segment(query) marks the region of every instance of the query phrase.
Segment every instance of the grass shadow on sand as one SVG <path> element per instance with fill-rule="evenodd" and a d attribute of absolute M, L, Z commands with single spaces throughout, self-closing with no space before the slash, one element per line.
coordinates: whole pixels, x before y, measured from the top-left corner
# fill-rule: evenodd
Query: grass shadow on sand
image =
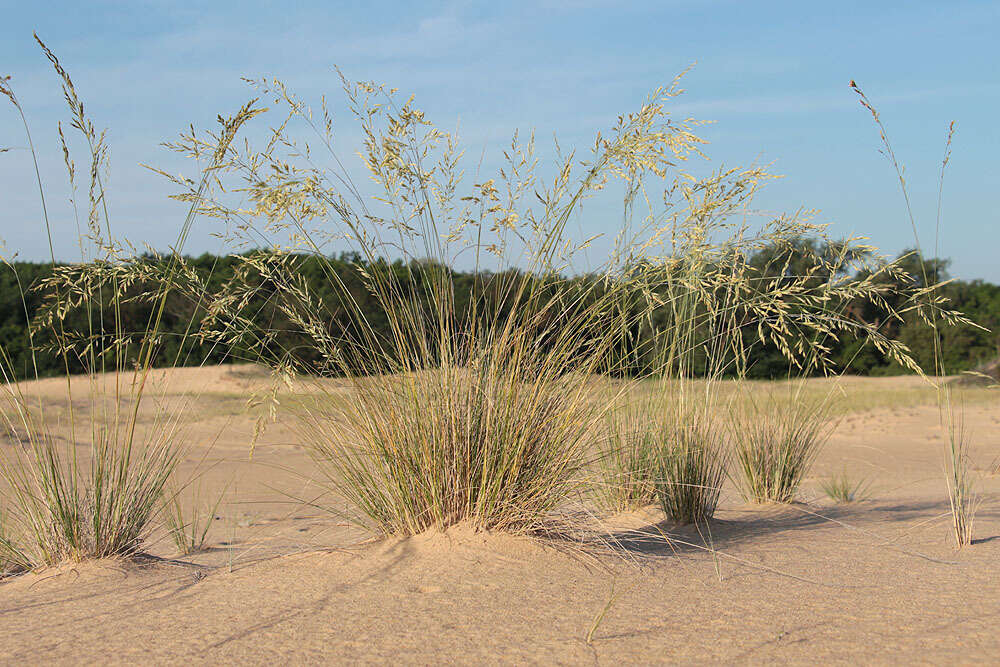
<path fill-rule="evenodd" d="M 679 556 L 710 555 L 734 550 L 743 545 L 766 547 L 780 537 L 787 537 L 791 534 L 822 530 L 841 530 L 864 536 L 875 545 L 894 548 L 914 556 L 936 560 L 905 547 L 909 534 L 937 522 L 948 522 L 950 514 L 948 502 L 943 498 L 939 501 L 890 502 L 868 501 L 849 505 L 817 506 L 800 503 L 741 508 L 725 512 L 726 518 L 714 518 L 708 524 L 679 526 L 666 522 L 650 522 L 634 528 L 614 530 L 604 538 L 596 537 L 595 541 L 628 558 L 639 560 Z M 979 519 L 1000 519 L 1000 511 L 984 508 Z M 975 544 L 983 544 L 1000 540 L 998 536 L 985 536 L 975 540 Z"/>

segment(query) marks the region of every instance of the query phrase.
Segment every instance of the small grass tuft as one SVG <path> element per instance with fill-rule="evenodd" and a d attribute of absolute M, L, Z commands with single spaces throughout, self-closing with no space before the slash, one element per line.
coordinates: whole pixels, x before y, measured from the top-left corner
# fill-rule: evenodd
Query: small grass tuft
<path fill-rule="evenodd" d="M 952 519 L 953 534 L 958 548 L 972 544 L 974 520 L 980 501 L 974 487 L 968 453 L 969 449 L 968 437 L 962 425 L 953 416 L 947 425 L 948 439 L 945 452 L 945 476 Z"/>
<path fill-rule="evenodd" d="M 606 438 L 602 442 L 602 452 L 598 459 L 597 479 L 594 485 L 594 493 L 597 503 L 606 510 L 612 512 L 626 512 L 636 510 L 656 502 L 657 494 L 655 479 L 657 472 L 657 453 L 662 444 L 659 433 L 649 427 L 653 421 L 647 400 L 639 403 L 631 402 L 625 406 L 609 413 Z"/>
<path fill-rule="evenodd" d="M 179 554 L 186 555 L 203 551 L 208 533 L 216 516 L 217 511 L 225 496 L 227 490 L 225 487 L 214 502 L 200 503 L 200 494 L 196 494 L 189 511 L 186 511 L 180 497 L 180 491 L 172 491 L 165 496 L 162 511 L 167 531 Z"/>
<path fill-rule="evenodd" d="M 681 524 L 697 523 L 711 518 L 717 505 L 726 471 L 726 443 L 703 410 L 678 410 L 675 406 L 663 407 L 661 396 L 635 402 L 612 415 L 609 442 L 601 457 L 596 492 L 599 502 L 609 511 L 632 511 L 653 503 L 659 504 L 669 520 Z"/>
<path fill-rule="evenodd" d="M 871 484 L 869 480 L 863 479 L 855 481 L 845 473 L 840 473 L 821 482 L 821 489 L 830 499 L 838 503 L 845 504 L 866 500 L 871 496 Z"/>
<path fill-rule="evenodd" d="M 107 423 L 95 418 L 93 434 L 96 439 L 89 447 L 90 463 L 85 467 L 54 437 L 24 409 L 24 401 L 16 393 L 7 397 L 20 409 L 22 432 L 28 434 L 25 446 L 0 458 L 0 479 L 4 485 L 11 534 L 4 541 L 9 560 L 26 569 L 33 569 L 63 561 L 133 555 L 148 532 L 148 527 L 167 479 L 176 467 L 180 451 L 176 429 L 166 426 L 156 435 L 141 439 L 129 439 L 133 425 L 128 421 Z"/>

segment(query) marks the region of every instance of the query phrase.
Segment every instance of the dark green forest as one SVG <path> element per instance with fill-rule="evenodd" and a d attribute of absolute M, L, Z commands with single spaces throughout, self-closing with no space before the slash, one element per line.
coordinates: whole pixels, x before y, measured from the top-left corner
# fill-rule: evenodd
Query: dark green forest
<path fill-rule="evenodd" d="M 211 300 L 228 291 L 242 266 L 241 257 L 205 255 L 185 258 L 186 270 L 196 277 L 197 290 L 173 289 L 165 302 L 155 364 L 165 366 L 266 360 L 291 355 L 300 365 L 324 371 L 314 344 L 276 301 L 277 289 L 258 274 L 252 287 L 253 298 L 241 308 L 243 335 L 223 345 L 209 337 L 199 337 Z M 43 283 L 55 273 L 51 263 L 13 262 L 0 265 L 0 347 L 5 353 L 8 369 L 18 378 L 43 377 L 85 369 L 78 356 L 56 354 L 51 313 L 53 285 Z M 965 372 L 1000 356 L 1000 286 L 982 281 L 947 280 L 947 260 L 926 260 L 922 271 L 917 255 L 901 254 L 902 279 L 921 286 L 926 274 L 930 283 L 945 282 L 940 291 L 949 305 L 983 328 L 965 324 L 942 327 L 942 360 L 947 373 Z M 355 257 L 347 255 L 322 261 L 305 256 L 291 258 L 293 274 L 306 286 L 310 295 L 324 303 L 329 333 L 335 337 L 350 332 L 350 318 L 327 272 L 333 270 L 374 327 L 387 333 L 388 321 L 379 300 L 367 290 L 363 274 L 368 267 Z M 844 307 L 845 316 L 879 324 L 889 337 L 907 344 L 919 364 L 930 373 L 934 368 L 933 331 L 912 311 L 900 320 L 887 317 L 883 309 L 867 302 Z M 909 372 L 869 345 L 847 337 L 831 342 L 834 371 L 860 375 L 891 375 Z M 66 338 L 93 336 L 103 317 L 107 330 L 114 328 L 110 294 L 89 300 L 90 311 L 82 304 L 59 315 L 58 322 Z M 114 310 L 121 319 L 116 330 L 143 335 L 153 314 L 153 305 L 141 296 L 151 288 L 138 281 L 130 285 Z M 654 312 L 651 327 L 637 327 L 630 335 L 617 370 L 633 376 L 649 372 L 649 333 L 658 315 Z M 493 274 L 451 271 L 456 313 L 466 313 L 473 295 L 489 294 Z M 759 341 L 753 346 L 748 376 L 754 378 L 781 378 L 789 373 L 789 363 L 778 350 Z M 796 272 L 796 257 L 789 262 L 777 256 L 794 250 L 772 248 L 761 250 L 748 259 L 776 286 L 784 279 L 779 270 Z M 419 271 L 398 262 L 381 264 L 381 269 L 391 271 L 399 283 L 411 282 L 403 290 L 420 298 Z M 561 290 L 576 290 L 590 278 L 559 279 Z M 802 240 L 805 248 L 817 251 L 812 241 Z M 95 317 L 94 304 L 104 304 L 99 315 Z M 807 261 L 811 253 L 803 252 L 801 261 Z M 148 257 L 153 264 L 165 260 Z"/>

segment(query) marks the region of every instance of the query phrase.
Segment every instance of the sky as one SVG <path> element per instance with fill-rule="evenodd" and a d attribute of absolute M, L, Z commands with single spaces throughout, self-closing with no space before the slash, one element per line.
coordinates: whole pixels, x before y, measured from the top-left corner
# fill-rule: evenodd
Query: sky
<path fill-rule="evenodd" d="M 135 241 L 165 250 L 178 233 L 184 210 L 166 197 L 173 189 L 141 163 L 190 174 L 193 168 L 159 146 L 192 125 L 205 129 L 253 95 L 240 77 L 278 76 L 306 100 L 337 99 L 340 89 L 334 64 L 351 79 L 380 81 L 415 95 L 418 106 L 443 128 L 459 127 L 468 155 L 499 156 L 515 129 L 535 131 L 540 140 L 557 135 L 562 148 L 588 149 L 596 132 L 611 127 L 619 114 L 637 108 L 649 92 L 693 64 L 683 83 L 686 93 L 672 104 L 674 114 L 716 121 L 702 130 L 713 166 L 762 162 L 784 176 L 762 195 L 758 206 L 771 212 L 816 208 L 835 236 L 864 235 L 888 255 L 913 245 L 913 234 L 894 171 L 881 153 L 877 129 L 848 86 L 855 79 L 877 106 L 906 173 L 918 230 L 927 253 L 934 249 L 939 173 L 949 121 L 956 121 L 956 132 L 943 190 L 939 255 L 952 259 L 952 276 L 1000 282 L 1000 207 L 997 203 L 1000 89 L 1000 2 L 851 2 L 544 0 L 537 2 L 308 2 L 255 0 L 200 2 L 157 0 L 28 3 L 0 0 L 0 75 L 8 75 L 28 117 L 53 218 L 59 259 L 75 257 L 66 179 L 55 124 L 67 118 L 57 78 L 31 36 L 35 30 L 67 67 L 94 123 L 107 129 L 111 150 L 109 204 L 116 231 Z M 0 239 L 22 260 L 48 257 L 33 169 L 19 118 L 6 103 L 0 111 L 0 169 Z M 199 220 L 185 250 L 192 253 L 223 250 L 211 221 Z M 604 233 L 614 211 L 594 207 L 581 212 L 579 224 L 586 233 Z M 357 136 L 347 129 L 342 138 L 348 143 Z"/>

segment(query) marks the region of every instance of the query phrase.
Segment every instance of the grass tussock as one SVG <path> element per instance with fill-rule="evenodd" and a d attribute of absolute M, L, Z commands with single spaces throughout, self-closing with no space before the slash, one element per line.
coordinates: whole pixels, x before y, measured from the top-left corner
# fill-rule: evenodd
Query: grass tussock
<path fill-rule="evenodd" d="M 165 483 L 176 467 L 180 451 L 175 429 L 168 428 L 142 439 L 129 436 L 134 426 L 127 421 L 98 426 L 93 432 L 94 442 L 84 446 L 89 461 L 83 462 L 67 449 L 66 444 L 36 423 L 31 415 L 16 409 L 20 418 L 17 424 L 8 418 L 8 433 L 26 433 L 25 441 L 5 451 L 0 460 L 0 478 L 4 484 L 7 509 L 5 524 L 9 537 L 3 544 L 9 560 L 27 569 L 64 561 L 132 555 L 138 551 L 156 513 Z M 24 406 L 19 398 L 9 394 L 5 397 L 19 408 Z"/>
<path fill-rule="evenodd" d="M 663 433 L 664 446 L 659 449 L 655 467 L 656 497 L 668 520 L 681 524 L 701 523 L 712 518 L 718 504 L 725 475 L 728 451 L 723 430 L 706 415 L 694 412 L 674 420 Z"/>
<path fill-rule="evenodd" d="M 734 481 L 747 501 L 762 503 L 787 503 L 791 501 L 832 431 L 832 426 L 827 413 L 829 403 L 813 404 L 798 402 L 780 410 L 752 401 L 734 412 L 731 424 L 735 465 Z"/>
<path fill-rule="evenodd" d="M 593 484 L 594 495 L 600 507 L 612 513 L 633 511 L 654 503 L 657 497 L 656 479 L 658 455 L 664 444 L 661 430 L 651 427 L 659 421 L 655 406 L 648 401 L 636 401 L 632 400 L 609 413 L 600 455 L 597 460 L 596 478 Z"/>
<path fill-rule="evenodd" d="M 80 262 L 57 264 L 53 238 L 58 236 L 46 213 L 43 218 L 54 272 L 38 285 L 23 286 L 22 299 L 34 298 L 33 289 L 45 296 L 41 309 L 29 323 L 26 336 L 37 380 L 39 356 L 54 355 L 65 370 L 65 395 L 53 397 L 16 381 L 8 353 L 0 348 L 0 419 L 7 442 L 0 444 L 0 507 L 4 508 L 0 558 L 18 569 L 36 569 L 63 561 L 136 555 L 148 537 L 167 485 L 185 449 L 183 418 L 189 401 L 160 402 L 153 400 L 152 359 L 160 344 L 160 329 L 166 301 L 185 276 L 181 252 L 199 201 L 194 198 L 170 258 L 163 263 L 138 256 L 130 244 L 113 236 L 103 179 L 109 159 L 105 133 L 92 125 L 70 77 L 55 55 L 38 39 L 40 47 L 57 73 L 69 111 L 69 136 L 60 124 L 59 133 L 79 232 Z M 9 78 L 0 79 L 0 89 L 23 122 L 30 154 L 37 164 L 29 127 Z M 224 147 L 249 115 L 244 112 L 225 121 L 218 143 Z M 211 170 L 218 167 L 225 152 L 216 152 L 194 187 L 203 193 L 208 191 Z M 126 314 L 139 307 L 146 313 L 145 326 L 126 325 Z M 82 145 L 88 168 L 79 171 L 72 155 Z M 85 198 L 78 202 L 78 174 L 83 173 Z M 46 192 L 38 181 L 43 214 L 46 210 Z M 71 368 L 83 367 L 80 378 L 70 377 Z M 186 338 L 178 343 L 178 359 L 184 353 Z M 52 342 L 44 346 L 36 342 L 43 338 Z"/>
<path fill-rule="evenodd" d="M 336 491 L 364 514 L 378 531 L 391 534 L 416 534 L 433 526 L 444 527 L 467 521 L 477 529 L 522 532 L 535 529 L 581 485 L 585 438 L 601 409 L 589 399 L 582 383 L 571 377 L 560 377 L 539 361 L 537 366 L 491 356 L 477 359 L 462 368 L 442 368 L 409 375 L 372 378 L 356 384 L 356 400 L 335 413 L 318 414 L 307 420 L 310 447 L 323 476 Z"/>

